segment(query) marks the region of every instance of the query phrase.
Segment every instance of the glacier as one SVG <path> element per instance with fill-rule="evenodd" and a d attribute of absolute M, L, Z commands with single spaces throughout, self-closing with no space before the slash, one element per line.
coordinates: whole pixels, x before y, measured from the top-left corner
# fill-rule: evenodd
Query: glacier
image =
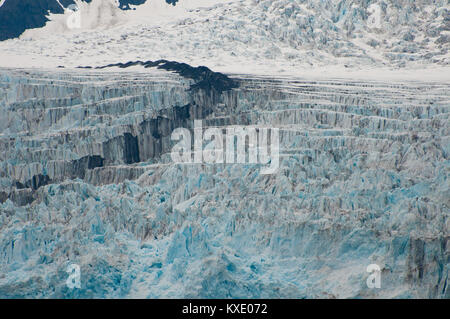
<path fill-rule="evenodd" d="M 226 75 L 177 63 L 163 68 L 156 68 L 166 62 L 155 63 L 140 62 L 108 65 L 103 68 L 18 69 L 0 68 L 0 298 L 448 298 L 450 186 L 449 82 L 421 80 L 396 81 L 244 75 L 230 73 Z M 280 128 L 280 169 L 276 175 L 260 175 L 259 164 L 173 164 L 168 153 L 173 145 L 169 135 L 175 127 L 192 127 L 194 119 L 202 119 L 204 127 L 240 125 Z M 366 266 L 377 263 L 381 269 L 381 289 L 368 289 Z M 81 272 L 81 288 L 72 289 L 66 285 L 69 264 L 79 264 Z M 230 86 L 216 86 L 218 78 Z"/>
<path fill-rule="evenodd" d="M 62 14 L 58 11 L 51 11 L 43 28 L 27 29 L 20 37 L 0 42 L 0 65 L 4 67 L 76 67 L 82 65 L 93 65 L 97 66 L 126 61 L 163 59 L 187 62 L 192 65 L 205 65 L 219 72 L 273 75 L 281 74 L 303 76 L 308 68 L 313 75 L 322 66 L 324 74 L 330 74 L 330 66 L 341 66 L 337 72 L 342 73 L 350 70 L 411 69 L 444 68 L 449 75 L 450 40 L 450 7 L 447 0 L 325 0 L 321 1 L 299 0 L 182 0 L 173 5 L 164 0 L 152 0 L 132 7 L 136 10 L 121 10 L 112 4 L 112 0 L 93 0 L 88 3 L 80 1 L 81 29 L 68 29 L 66 23 L 71 13 Z M 0 14 L 7 18 L 11 15 L 6 7 L 11 0 L 0 7 Z M 0 28 L 0 39 L 4 31 Z"/>

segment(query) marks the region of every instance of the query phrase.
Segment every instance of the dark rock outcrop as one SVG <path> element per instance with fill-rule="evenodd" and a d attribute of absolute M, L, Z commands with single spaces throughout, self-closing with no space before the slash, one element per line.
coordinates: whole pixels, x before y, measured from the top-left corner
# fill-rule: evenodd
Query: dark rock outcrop
<path fill-rule="evenodd" d="M 174 72 L 185 78 L 192 79 L 196 82 L 190 86 L 193 91 L 194 90 L 202 89 L 208 91 L 213 89 L 220 93 L 238 87 L 238 83 L 224 74 L 217 72 L 215 72 L 204 66 L 194 67 L 189 65 L 189 64 L 161 59 L 156 61 L 130 61 L 126 63 L 118 63 L 97 67 L 97 69 L 102 69 L 112 67 L 127 68 L 133 66 L 140 65 L 146 68 L 156 67 L 156 68 Z M 87 68 L 86 66 L 79 68 Z"/>
<path fill-rule="evenodd" d="M 27 29 L 43 27 L 48 20 L 46 16 L 49 13 L 54 13 L 59 14 L 64 12 L 63 8 L 58 3 L 56 0 L 7 0 L 0 8 L 0 41 L 18 37 Z M 60 2 L 65 8 L 71 4 L 75 3 L 71 0 L 60 0 Z M 92 0 L 85 0 L 86 2 L 90 2 Z"/>

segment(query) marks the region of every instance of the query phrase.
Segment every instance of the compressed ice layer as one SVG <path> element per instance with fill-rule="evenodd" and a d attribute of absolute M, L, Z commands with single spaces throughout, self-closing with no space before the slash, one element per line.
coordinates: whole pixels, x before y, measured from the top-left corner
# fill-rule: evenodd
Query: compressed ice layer
<path fill-rule="evenodd" d="M 247 77 L 238 78 L 239 87 L 222 93 L 189 90 L 192 81 L 171 73 L 143 73 L 95 71 L 41 71 L 1 70 L 1 124 L 0 257 L 0 297 L 142 297 L 146 298 L 179 297 L 231 298 L 282 297 L 307 298 L 328 297 L 423 297 L 448 298 L 449 218 L 449 86 L 444 83 L 395 83 L 331 80 L 327 81 L 287 80 Z M 166 153 L 170 148 L 170 132 L 174 125 L 192 127 L 192 120 L 202 117 L 204 126 L 248 125 L 280 128 L 281 168 L 274 175 L 261 175 L 259 164 L 177 165 L 172 163 Z M 71 262 L 81 266 L 81 289 L 66 287 L 67 267 Z M 381 267 L 381 289 L 368 289 L 366 266 L 374 263 Z M 190 105 L 183 118 L 177 117 L 175 109 Z M 149 140 L 160 146 L 158 153 L 145 148 Z"/>

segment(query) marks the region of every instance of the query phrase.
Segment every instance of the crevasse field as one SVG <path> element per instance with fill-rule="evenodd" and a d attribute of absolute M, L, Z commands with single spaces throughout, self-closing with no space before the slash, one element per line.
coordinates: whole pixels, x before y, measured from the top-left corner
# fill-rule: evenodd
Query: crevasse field
<path fill-rule="evenodd" d="M 449 298 L 450 179 L 450 127 L 449 8 L 448 1 L 180 1 L 174 6 L 162 1 L 147 1 L 135 10 L 121 11 L 111 2 L 93 1 L 89 4 L 78 2 L 84 23 L 79 30 L 66 29 L 64 22 L 69 14 L 54 14 L 44 28 L 26 30 L 19 38 L 0 41 L 0 298 Z M 204 128 L 238 126 L 279 129 L 280 161 L 278 172 L 263 176 L 260 164 L 175 164 L 170 156 L 174 128 L 190 128 L 200 118 Z M 381 288 L 371 289 L 366 283 L 370 263 L 381 267 Z M 81 288 L 72 288 L 66 284 L 68 265 L 80 265 Z M 368 22 L 370 4 L 381 5 L 383 18 L 377 27 Z"/>

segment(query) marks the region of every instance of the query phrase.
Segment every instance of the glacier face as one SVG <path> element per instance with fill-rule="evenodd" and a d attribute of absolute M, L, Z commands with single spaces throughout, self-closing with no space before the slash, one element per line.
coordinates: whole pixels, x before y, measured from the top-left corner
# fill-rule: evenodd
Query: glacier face
<path fill-rule="evenodd" d="M 450 185 L 449 178 L 449 85 L 445 83 L 286 79 L 249 76 L 231 76 L 238 86 L 223 91 L 207 86 L 195 86 L 198 79 L 159 69 L 134 70 L 130 69 L 107 68 L 100 70 L 0 70 L 0 166 L 0 297 L 28 297 L 79 298 L 101 297 L 186 298 L 332 298 L 421 297 L 448 298 Z M 167 153 L 171 149 L 170 132 L 177 127 L 192 127 L 194 119 L 202 119 L 205 127 L 236 125 L 280 128 L 281 166 L 277 174 L 261 176 L 258 164 L 174 165 Z M 66 284 L 67 266 L 73 263 L 81 266 L 81 289 L 70 289 Z M 375 263 L 381 267 L 381 289 L 368 289 L 366 266 Z"/>

